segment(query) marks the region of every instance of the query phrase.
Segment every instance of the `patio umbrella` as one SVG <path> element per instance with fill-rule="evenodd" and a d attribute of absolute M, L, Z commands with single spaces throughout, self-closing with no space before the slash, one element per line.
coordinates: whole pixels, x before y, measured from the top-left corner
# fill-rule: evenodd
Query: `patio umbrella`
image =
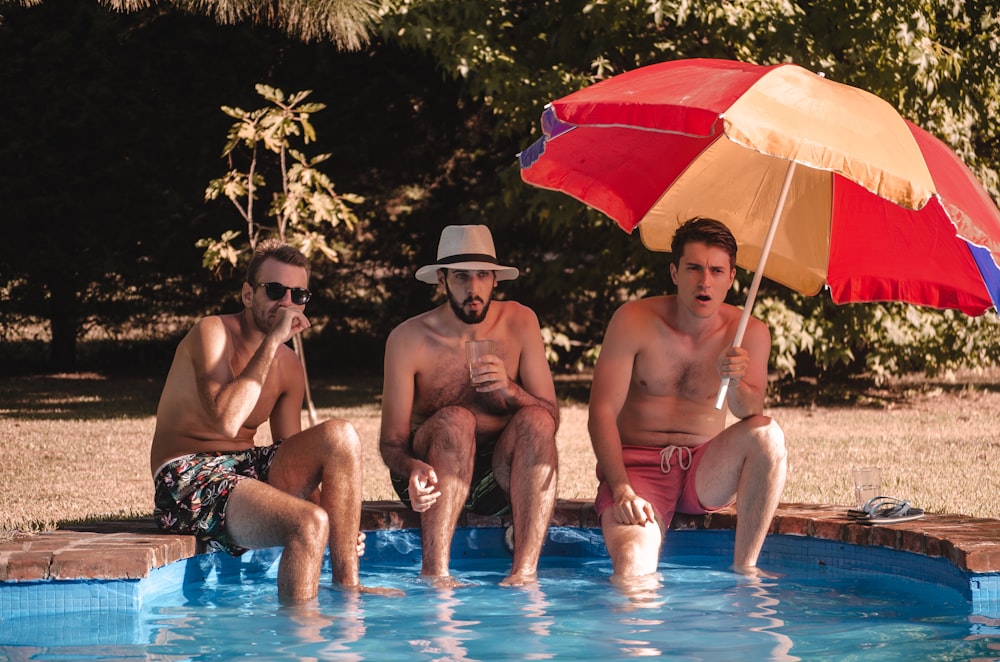
<path fill-rule="evenodd" d="M 828 285 L 834 302 L 899 301 L 979 315 L 1000 302 L 1000 209 L 955 152 L 873 94 L 823 78 L 793 64 L 765 66 L 725 60 L 691 59 L 649 65 L 605 80 L 548 104 L 542 116 L 543 137 L 519 155 L 522 179 L 533 186 L 562 191 L 607 214 L 629 233 L 638 226 L 645 247 L 668 251 L 675 228 L 692 216 L 712 217 L 728 225 L 740 245 L 737 264 L 755 272 L 734 344 L 740 344 L 762 275 L 809 296 Z M 724 382 L 716 405 L 721 408 L 725 392 Z"/>

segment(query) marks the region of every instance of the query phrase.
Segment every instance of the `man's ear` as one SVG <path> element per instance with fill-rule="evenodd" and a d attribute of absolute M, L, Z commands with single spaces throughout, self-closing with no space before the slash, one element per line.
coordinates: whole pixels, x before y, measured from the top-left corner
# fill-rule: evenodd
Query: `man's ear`
<path fill-rule="evenodd" d="M 677 267 L 672 261 L 669 265 L 669 271 L 672 282 L 675 285 L 677 285 Z"/>
<path fill-rule="evenodd" d="M 241 299 L 245 307 L 251 307 L 254 293 L 254 288 L 248 283 L 244 281 L 241 291 Z"/>

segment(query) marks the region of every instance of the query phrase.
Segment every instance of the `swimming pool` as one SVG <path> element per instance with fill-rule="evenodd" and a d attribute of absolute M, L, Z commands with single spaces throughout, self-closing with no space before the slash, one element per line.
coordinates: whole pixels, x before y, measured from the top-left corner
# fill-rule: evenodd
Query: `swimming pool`
<path fill-rule="evenodd" d="M 451 590 L 435 590 L 418 580 L 420 555 L 419 533 L 413 529 L 370 532 L 362 570 L 363 583 L 403 588 L 407 597 L 358 596 L 324 588 L 316 605 L 292 609 L 279 607 L 275 585 L 277 550 L 260 550 L 236 559 L 221 554 L 201 555 L 159 568 L 137 584 L 135 593 L 117 582 L 79 582 L 79 591 L 63 582 L 30 582 L 0 587 L 0 657 L 44 659 L 99 659 L 133 657 L 164 659 L 227 659 L 248 655 L 277 659 L 414 660 L 605 659 L 656 656 L 687 660 L 777 659 L 888 660 L 996 658 L 1000 649 L 1000 621 L 977 610 L 969 576 L 944 559 L 797 536 L 769 535 L 760 565 L 784 573 L 778 580 L 752 581 L 729 572 L 733 531 L 670 531 L 662 562 L 660 583 L 626 595 L 610 586 L 610 566 L 599 529 L 552 527 L 535 588 L 513 589 L 496 586 L 509 569 L 510 558 L 502 543 L 503 528 L 460 528 L 453 549 L 454 573 L 473 586 Z M 12 589 L 20 589 L 22 599 L 14 605 Z"/>

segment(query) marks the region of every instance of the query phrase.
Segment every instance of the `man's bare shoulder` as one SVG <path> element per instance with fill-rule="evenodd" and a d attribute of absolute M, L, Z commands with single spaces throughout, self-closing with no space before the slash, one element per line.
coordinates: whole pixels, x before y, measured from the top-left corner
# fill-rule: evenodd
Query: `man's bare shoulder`
<path fill-rule="evenodd" d="M 392 343 L 404 343 L 417 342 L 434 332 L 438 325 L 436 320 L 440 313 L 440 306 L 412 317 L 398 324 L 389 334 L 387 342 Z"/>
<path fill-rule="evenodd" d="M 675 298 L 671 295 L 660 295 L 626 302 L 616 310 L 613 317 L 620 323 L 626 321 L 631 324 L 642 322 L 665 322 L 669 320 L 672 303 Z"/>
<path fill-rule="evenodd" d="M 537 325 L 537 314 L 529 307 L 516 301 L 504 300 L 494 300 L 491 304 L 498 312 L 500 317 L 508 319 L 518 323 L 534 321 Z"/>
<path fill-rule="evenodd" d="M 189 353 L 193 352 L 197 355 L 203 355 L 207 352 L 212 354 L 222 351 L 232 351 L 232 347 L 239 332 L 239 322 L 235 315 L 210 315 L 196 321 L 181 340 L 177 348 L 178 353 Z"/>
<path fill-rule="evenodd" d="M 186 334 L 185 339 L 198 336 L 210 336 L 222 333 L 231 334 L 234 330 L 238 330 L 239 326 L 238 315 L 231 314 L 227 315 L 211 315 L 203 317 L 195 322 Z"/>

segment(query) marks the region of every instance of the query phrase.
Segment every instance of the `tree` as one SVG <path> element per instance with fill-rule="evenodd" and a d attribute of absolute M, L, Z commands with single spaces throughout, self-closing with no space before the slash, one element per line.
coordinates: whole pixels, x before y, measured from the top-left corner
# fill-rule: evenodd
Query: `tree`
<path fill-rule="evenodd" d="M 752 0 L 737 2 L 673 0 L 387 1 L 368 48 L 349 52 L 322 38 L 306 46 L 266 15 L 233 14 L 237 27 L 218 27 L 209 16 L 238 2 L 161 2 L 146 9 L 114 15 L 109 1 L 43 0 L 40 6 L 0 0 L 7 22 L 0 25 L 0 155 L 7 167 L 0 188 L 7 242 L 0 246 L 0 324 L 24 316 L 83 315 L 76 328 L 163 310 L 214 311 L 226 304 L 224 284 L 205 282 L 194 240 L 233 228 L 231 210 L 201 202 L 205 182 L 217 175 L 217 141 L 227 124 L 219 106 L 256 103 L 251 84 L 261 81 L 280 89 L 313 89 L 330 107 L 311 119 L 334 157 L 322 164 L 330 178 L 366 199 L 354 208 L 359 221 L 342 248 L 340 263 L 318 263 L 320 294 L 310 304 L 310 316 L 322 316 L 323 330 L 308 339 L 311 360 L 340 368 L 371 365 L 388 329 L 425 307 L 433 295 L 411 277 L 414 266 L 430 262 L 441 226 L 452 221 L 489 223 L 506 260 L 523 267 L 526 276 L 503 287 L 505 293 L 534 307 L 553 336 L 573 339 L 571 351 L 560 350 L 560 362 L 570 368 L 598 345 L 609 315 L 623 300 L 666 289 L 666 256 L 651 253 L 601 215 L 560 194 L 534 189 L 521 183 L 514 155 L 536 139 L 545 102 L 629 68 L 677 57 L 728 57 L 765 63 L 790 60 L 880 95 L 957 149 L 996 197 L 1000 167 L 997 3 L 991 2 Z M 996 315 L 968 324 L 939 314 L 876 306 L 835 307 L 822 297 L 800 300 L 766 280 L 758 304 L 781 334 L 781 365 L 801 373 L 941 367 L 968 348 L 998 347 L 986 334 Z M 69 229 L 54 231 L 47 220 L 73 218 Z M 284 10 L 296 2 L 245 4 Z M 55 287 L 73 285 L 63 305 Z M 743 302 L 739 287 L 730 301 Z"/>
<path fill-rule="evenodd" d="M 211 180 L 205 195 L 207 201 L 222 197 L 230 201 L 246 224 L 246 247 L 234 245 L 239 233 L 227 231 L 218 239 L 202 239 L 197 244 L 205 248 L 204 265 L 217 271 L 224 262 L 235 268 L 241 253 L 252 253 L 262 234 L 274 233 L 282 241 L 297 246 L 308 258 L 318 251 L 334 262 L 339 259 L 338 249 L 330 240 L 341 224 L 351 230 L 358 221 L 350 205 L 363 203 L 363 198 L 353 194 L 337 194 L 333 182 L 316 167 L 330 158 L 330 154 L 321 154 L 310 158 L 292 145 L 292 138 L 299 138 L 306 144 L 316 141 L 316 132 L 310 116 L 326 107 L 320 103 L 304 103 L 311 91 L 296 92 L 286 97 L 283 91 L 260 83 L 255 89 L 271 106 L 249 111 L 223 105 L 223 112 L 237 120 L 230 128 L 222 157 L 229 160 L 231 168 L 223 177 Z M 265 163 L 261 157 L 268 152 L 276 158 L 278 185 L 269 190 Z M 266 214 L 275 220 L 273 228 L 262 222 L 254 204 L 269 193 L 270 201 Z M 239 146 L 247 149 L 247 171 L 242 171 L 233 166 Z M 306 398 L 311 424 L 315 425 L 318 420 L 306 378 Z M 305 366 L 301 336 L 293 337 L 294 348 Z"/>
<path fill-rule="evenodd" d="M 49 322 L 49 368 L 58 371 L 76 370 L 78 339 L 95 326 L 122 337 L 128 324 L 153 324 L 180 309 L 197 310 L 219 304 L 210 285 L 186 280 L 201 267 L 196 255 L 179 235 L 183 220 L 197 214 L 186 201 L 199 193 L 208 174 L 198 153 L 212 143 L 201 135 L 215 127 L 197 113 L 195 100 L 228 91 L 224 81 L 212 91 L 190 72 L 208 63 L 225 69 L 228 53 L 218 45 L 210 56 L 190 47 L 201 38 L 210 39 L 203 25 L 188 24 L 190 43 L 170 41 L 171 21 L 164 17 L 146 28 L 140 40 L 135 32 L 147 14 L 122 19 L 94 4 L 55 0 L 39 7 L 9 12 L 0 31 L 0 95 L 4 100 L 0 130 L 0 156 L 5 164 L 0 186 L 5 241 L 0 249 L 0 286 L 7 288 L 2 304 L 4 320 L 39 319 Z M 187 135 L 191 140 L 185 151 L 172 150 L 163 134 Z"/>
<path fill-rule="evenodd" d="M 231 25 L 246 21 L 254 24 L 283 30 L 291 37 L 307 42 L 330 41 L 345 50 L 357 50 L 368 43 L 371 28 L 378 15 L 379 5 L 372 0 L 284 0 L 278 3 L 267 0 L 216 0 L 212 2 L 196 0 L 100 0 L 101 4 L 120 12 L 136 12 L 166 5 L 177 10 L 210 17 L 222 25 Z M 0 0 L 0 4 L 17 4 L 28 7 L 40 4 L 45 0 Z"/>
<path fill-rule="evenodd" d="M 957 149 L 996 198 L 1000 190 L 1000 151 L 998 61 L 1000 38 L 997 8 L 988 3 L 864 0 L 830 2 L 759 0 L 738 3 L 677 0 L 499 2 L 456 5 L 438 0 L 398 0 L 404 10 L 386 15 L 381 27 L 384 38 L 392 35 L 407 47 L 432 54 L 446 71 L 493 114 L 497 146 L 509 147 L 511 154 L 539 137 L 538 117 L 545 102 L 617 73 L 653 62 L 684 57 L 718 57 L 765 63 L 791 61 L 882 96 Z M 500 217 L 518 228 L 517 235 L 542 247 L 529 262 L 541 266 L 532 273 L 532 286 L 560 293 L 561 302 L 541 306 L 543 320 L 584 346 L 600 341 L 586 321 L 608 319 L 602 312 L 626 299 L 665 289 L 665 268 L 621 234 L 610 230 L 608 220 L 576 203 L 520 184 L 514 160 L 496 161 Z M 797 361 L 828 371 L 844 365 L 881 374 L 918 365 L 933 372 L 966 361 L 973 364 L 997 362 L 998 321 L 992 312 L 982 323 L 956 324 L 952 314 L 873 305 L 839 308 L 841 318 L 852 318 L 859 326 L 838 328 L 828 315 L 830 303 L 824 296 L 798 300 L 778 285 L 766 287 L 764 312 L 777 311 L 779 302 L 791 302 L 800 321 L 817 335 L 810 339 L 782 339 L 779 365 L 794 371 Z M 887 361 L 890 351 L 904 355 L 918 338 L 939 338 L 940 342 L 920 342 L 907 360 Z M 731 302 L 742 303 L 737 290 Z M 969 346 L 984 350 L 966 354 Z M 573 314 L 565 315 L 568 301 Z"/>

